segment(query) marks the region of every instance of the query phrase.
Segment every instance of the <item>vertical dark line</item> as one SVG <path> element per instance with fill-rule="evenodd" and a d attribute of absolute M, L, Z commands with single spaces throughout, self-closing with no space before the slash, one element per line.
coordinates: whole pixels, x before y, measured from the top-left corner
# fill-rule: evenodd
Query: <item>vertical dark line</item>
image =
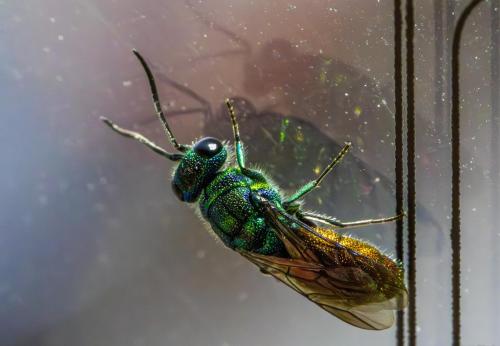
<path fill-rule="evenodd" d="M 434 118 L 435 124 L 435 131 L 438 136 L 443 133 L 444 121 L 444 79 L 445 53 L 444 37 L 443 18 L 443 0 L 434 0 L 434 17 L 435 49 L 435 72 L 434 74 L 436 79 L 435 88 L 435 114 Z"/>
<path fill-rule="evenodd" d="M 445 89 L 445 101 L 444 106 L 446 115 L 451 113 L 451 95 L 452 91 L 451 80 L 451 62 L 452 40 L 455 24 L 455 10 L 456 0 L 446 0 L 446 9 L 445 13 L 446 17 L 446 30 L 445 34 L 446 40 L 446 44 L 444 48 L 445 52 L 444 56 L 445 62 Z M 449 139 L 449 132 L 451 128 L 451 119 L 448 117 L 444 117 L 443 122 L 443 133 L 446 144 Z"/>
<path fill-rule="evenodd" d="M 491 243 L 493 248 L 492 254 L 494 259 L 500 258 L 500 251 L 497 234 L 498 223 L 499 197 L 500 193 L 499 184 L 499 129 L 500 107 L 500 71 L 499 67 L 500 57 L 499 45 L 500 35 L 500 16 L 499 11 L 500 1 L 491 1 L 490 7 L 491 21 L 491 37 L 490 42 L 492 51 L 491 56 L 491 102 L 492 106 L 491 121 L 491 182 L 492 186 L 491 191 L 491 231 L 492 239 Z M 500 308 L 497 295 L 500 290 L 500 283 L 497 272 L 497 268 L 493 265 L 493 294 L 492 301 L 497 301 L 497 305 L 493 307 L 494 314 Z M 494 327 L 496 322 L 493 318 Z"/>
<path fill-rule="evenodd" d="M 459 346 L 461 339 L 461 332 L 460 315 L 461 311 L 460 300 L 460 259 L 461 241 L 460 208 L 460 93 L 460 89 L 459 85 L 460 77 L 460 45 L 463 29 L 466 21 L 472 11 L 482 0 L 473 0 L 465 9 L 458 19 L 453 38 L 452 55 L 452 108 L 451 112 L 452 146 L 452 212 L 451 233 L 450 233 L 452 249 L 452 338 L 454 346 Z"/>
<path fill-rule="evenodd" d="M 402 115 L 403 107 L 402 82 L 402 19 L 401 0 L 394 0 L 394 68 L 395 98 L 395 166 L 396 188 L 396 213 L 399 214 L 403 211 L 403 121 Z M 398 219 L 396 223 L 396 255 L 398 260 L 403 264 L 404 256 L 403 231 L 403 219 Z M 397 311 L 397 318 L 396 341 L 397 346 L 404 346 L 404 311 Z"/>
<path fill-rule="evenodd" d="M 408 188 L 407 192 L 408 214 L 408 277 L 409 301 L 408 318 L 409 346 L 416 346 L 416 246 L 415 219 L 416 215 L 415 196 L 415 130 L 414 103 L 414 15 L 413 0 L 407 0 L 406 5 L 406 64 L 407 86 L 407 180 Z"/>

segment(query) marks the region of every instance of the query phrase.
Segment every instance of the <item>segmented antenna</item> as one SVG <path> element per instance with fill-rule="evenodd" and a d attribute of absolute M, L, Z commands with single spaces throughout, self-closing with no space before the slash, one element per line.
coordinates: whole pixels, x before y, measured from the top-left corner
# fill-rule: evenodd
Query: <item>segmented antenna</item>
<path fill-rule="evenodd" d="M 159 119 L 162 123 L 165 131 L 169 137 L 172 144 L 176 149 L 182 152 L 186 152 L 189 148 L 188 146 L 178 143 L 169 126 L 162 109 L 156 85 L 155 80 L 151 71 L 145 60 L 137 50 L 133 49 L 133 54 L 137 57 L 144 69 L 146 73 L 150 87 L 152 95 L 154 107 L 157 115 Z"/>

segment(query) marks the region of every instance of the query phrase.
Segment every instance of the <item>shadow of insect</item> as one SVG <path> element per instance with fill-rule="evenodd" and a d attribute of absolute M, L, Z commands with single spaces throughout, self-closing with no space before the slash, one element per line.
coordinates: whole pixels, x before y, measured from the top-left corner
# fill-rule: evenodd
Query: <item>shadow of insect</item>
<path fill-rule="evenodd" d="M 319 175 L 334 155 L 342 149 L 342 144 L 321 131 L 315 124 L 298 117 L 285 115 L 270 111 L 259 111 L 253 103 L 244 97 L 234 95 L 231 99 L 239 120 L 242 139 L 246 146 L 248 162 L 253 164 L 267 172 L 284 191 L 292 191 Z M 307 207 L 324 213 L 333 214 L 341 219 L 352 219 L 358 217 L 376 217 L 393 213 L 395 208 L 395 187 L 392 180 L 354 155 L 350 154 L 344 158 L 342 163 L 314 194 L 305 200 Z M 161 84 L 165 84 L 191 99 L 195 106 L 166 112 L 166 117 L 177 117 L 189 114 L 201 114 L 203 123 L 203 135 L 226 139 L 232 138 L 231 122 L 226 105 L 222 102 L 215 111 L 208 101 L 195 91 L 173 80 L 160 71 L 156 71 L 156 75 Z M 384 243 L 388 248 L 394 238 L 393 225 L 374 225 L 369 230 L 352 230 L 353 233 L 363 232 L 363 238 Z M 418 217 L 428 231 L 437 233 L 436 252 L 442 243 L 443 233 L 439 224 L 422 204 L 418 203 Z"/>

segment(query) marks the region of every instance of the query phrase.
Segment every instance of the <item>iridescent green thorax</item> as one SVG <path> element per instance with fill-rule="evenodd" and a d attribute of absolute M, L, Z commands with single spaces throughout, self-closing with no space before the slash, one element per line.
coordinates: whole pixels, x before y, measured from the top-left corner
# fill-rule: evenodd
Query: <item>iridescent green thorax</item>
<path fill-rule="evenodd" d="M 252 194 L 257 194 L 265 197 L 281 206 L 281 197 L 275 187 L 260 173 L 256 173 L 254 178 L 242 174 L 239 168 L 229 168 L 217 174 L 214 178 L 203 190 L 200 197 L 199 204 L 202 215 L 210 224 L 214 231 L 229 248 L 240 249 L 258 253 L 285 256 L 284 246 L 275 233 L 266 223 L 252 199 Z"/>

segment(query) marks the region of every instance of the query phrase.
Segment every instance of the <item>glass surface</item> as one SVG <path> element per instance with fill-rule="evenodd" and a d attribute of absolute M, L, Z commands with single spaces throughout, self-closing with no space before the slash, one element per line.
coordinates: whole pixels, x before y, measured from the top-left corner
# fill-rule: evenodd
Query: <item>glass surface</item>
<path fill-rule="evenodd" d="M 341 322 L 272 278 L 261 275 L 258 269 L 214 238 L 188 205 L 179 202 L 169 187 L 173 164 L 134 142 L 117 136 L 97 119 L 105 115 L 122 126 L 139 131 L 166 148 L 171 148 L 155 116 L 145 75 L 130 49 L 137 48 L 152 65 L 173 130 L 182 144 L 210 134 L 232 140 L 229 121 L 220 106 L 226 96 L 246 98 L 248 111 L 240 116 L 240 130 L 248 151 L 247 162 L 259 164 L 288 193 L 316 176 L 345 141 L 353 141 L 353 151 L 306 201 L 306 207 L 347 220 L 394 215 L 394 102 L 393 5 L 391 1 L 284 1 L 278 0 L 232 1 L 226 0 L 188 1 L 74 0 L 0 1 L 0 100 L 2 119 L 0 130 L 0 345 L 30 346 L 99 345 L 251 346 L 262 345 L 395 345 L 395 327 L 381 332 L 364 331 Z M 492 109 L 491 53 L 499 46 L 492 43 L 490 1 L 476 8 L 465 28 L 462 44 L 461 93 L 462 117 L 462 339 L 464 345 L 494 345 L 499 343 L 500 242 L 498 204 L 498 150 L 491 147 L 495 142 Z M 415 2 L 415 97 L 417 137 L 417 335 L 420 345 L 447 345 L 451 343 L 450 201 L 451 195 L 448 64 L 451 33 L 444 22 L 444 41 L 436 37 L 435 5 L 431 0 Z M 394 224 L 355 230 L 351 233 L 394 254 Z M 461 12 L 467 1 L 449 1 L 442 17 Z"/>

